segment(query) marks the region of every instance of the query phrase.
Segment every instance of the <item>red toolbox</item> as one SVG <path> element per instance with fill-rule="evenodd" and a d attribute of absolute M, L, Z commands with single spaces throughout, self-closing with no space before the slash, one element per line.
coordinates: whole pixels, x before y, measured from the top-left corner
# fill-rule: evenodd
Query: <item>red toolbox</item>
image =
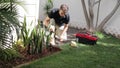
<path fill-rule="evenodd" d="M 89 33 L 81 33 L 83 32 L 75 34 L 77 41 L 78 42 L 80 43 L 93 45 L 96 44 L 97 40 L 98 40 L 97 36 L 93 35 Z"/>

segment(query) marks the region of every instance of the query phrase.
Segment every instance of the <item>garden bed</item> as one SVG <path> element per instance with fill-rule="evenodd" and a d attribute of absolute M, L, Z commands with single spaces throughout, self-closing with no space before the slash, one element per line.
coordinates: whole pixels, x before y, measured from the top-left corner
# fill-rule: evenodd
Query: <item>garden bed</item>
<path fill-rule="evenodd" d="M 0 60 L 0 68 L 10 68 L 21 65 L 22 64 L 24 64 L 30 62 L 34 60 L 38 60 L 36 59 L 40 58 L 51 55 L 51 54 L 61 51 L 61 49 L 60 48 L 56 46 L 57 47 L 52 47 L 48 50 L 45 50 L 40 54 L 28 55 L 26 52 L 28 51 L 23 51 L 19 53 L 22 55 L 22 58 L 15 58 L 9 61 L 4 62 Z M 68 31 L 68 39 L 70 40 L 66 41 L 69 43 L 71 40 L 75 40 L 75 36 L 72 35 L 80 31 L 78 30 L 80 29 L 73 28 L 69 28 Z M 56 44 L 59 46 L 59 45 L 63 45 L 67 42 L 64 42 L 60 44 Z"/>
<path fill-rule="evenodd" d="M 62 50 L 58 47 L 54 47 L 52 46 L 48 49 L 50 50 L 43 50 L 41 54 L 37 54 L 31 55 L 27 54 L 26 51 L 20 52 L 20 55 L 23 57 L 19 58 L 15 58 L 9 61 L 3 62 L 5 61 L 0 61 L 0 68 L 11 68 L 16 66 L 19 65 L 29 62 L 30 62 L 39 58 L 40 58 L 51 55 L 52 54 L 56 52 L 60 51 Z"/>

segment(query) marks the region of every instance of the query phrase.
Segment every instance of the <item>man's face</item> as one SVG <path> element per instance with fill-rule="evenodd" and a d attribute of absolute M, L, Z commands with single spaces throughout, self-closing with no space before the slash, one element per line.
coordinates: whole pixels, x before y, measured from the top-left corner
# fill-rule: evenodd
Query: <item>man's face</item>
<path fill-rule="evenodd" d="M 65 16 L 66 12 L 62 10 L 60 10 L 59 13 L 60 16 L 63 17 Z"/>

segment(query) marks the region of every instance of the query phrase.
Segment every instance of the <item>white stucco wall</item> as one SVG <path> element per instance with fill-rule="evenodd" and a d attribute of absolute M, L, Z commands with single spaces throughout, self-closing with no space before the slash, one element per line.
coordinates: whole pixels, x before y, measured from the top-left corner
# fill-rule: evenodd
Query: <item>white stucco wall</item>
<path fill-rule="evenodd" d="M 24 16 L 26 16 L 27 22 L 30 23 L 32 22 L 30 21 L 34 21 L 38 19 L 39 9 L 39 0 L 20 0 L 24 2 L 24 8 L 26 9 L 24 9 L 21 7 L 19 7 L 19 12 L 18 10 L 20 17 L 20 21 L 23 21 Z"/>
<path fill-rule="evenodd" d="M 36 24 L 39 17 L 38 17 L 39 15 L 38 14 L 39 14 L 39 0 L 19 0 L 22 1 L 24 3 L 23 6 L 24 6 L 24 8 L 20 6 L 18 6 L 19 19 L 22 22 L 24 21 L 24 18 L 26 16 L 27 26 L 28 28 L 32 29 Z M 12 34 L 13 34 L 13 39 L 15 41 L 17 40 L 16 31 L 13 30 Z M 32 26 L 30 26 L 31 22 L 33 21 L 33 23 Z M 26 8 L 24 9 L 24 8 Z"/>
<path fill-rule="evenodd" d="M 119 8 L 115 14 L 113 16 L 107 23 L 104 28 L 105 32 L 116 36 L 119 35 L 120 35 L 120 26 L 119 28 L 120 24 L 119 21 L 120 23 L 120 6 Z M 108 0 L 110 1 L 106 0 L 103 0 L 101 3 L 100 13 L 100 17 L 99 22 L 101 22 L 105 17 L 106 16 L 111 12 L 116 4 L 117 0 Z"/>
<path fill-rule="evenodd" d="M 53 0 L 54 6 L 54 8 L 59 8 L 60 5 L 64 3 L 68 5 L 69 7 L 69 9 L 70 19 L 71 17 L 70 22 L 70 26 L 76 27 L 79 28 L 86 28 L 86 23 L 84 15 L 83 10 L 81 3 L 81 0 Z M 29 21 L 35 19 L 40 18 L 38 19 L 43 20 L 45 18 L 45 14 L 43 9 L 45 5 L 46 0 L 25 0 L 26 2 L 26 6 L 28 10 L 28 12 L 24 14 L 25 13 L 21 14 L 22 16 L 25 15 L 27 16 Z M 114 34 L 118 34 L 116 35 L 120 34 L 120 26 L 119 28 L 120 22 L 119 24 L 120 18 L 120 7 L 115 14 L 108 22 L 105 26 L 104 29 L 106 32 L 107 33 Z M 105 17 L 106 15 L 107 17 L 107 14 L 111 12 L 112 9 L 115 5 L 117 0 L 108 0 L 110 1 L 106 0 L 102 0 L 100 10 L 99 24 Z M 96 14 L 97 8 L 96 10 L 97 6 L 97 4 L 94 8 Z M 89 0 L 85 0 L 86 2 Z M 96 19 L 96 16 L 95 17 Z M 95 23 L 95 20 L 94 21 Z"/>
<path fill-rule="evenodd" d="M 69 7 L 70 21 L 70 26 L 76 27 L 80 28 L 78 27 L 85 28 L 86 27 L 86 23 L 84 22 L 85 20 L 84 15 L 82 10 L 81 12 L 82 8 L 82 7 L 80 3 L 82 2 L 79 0 L 74 0 L 76 1 L 70 0 L 53 0 L 54 8 L 59 8 L 61 4 L 67 4 Z M 47 0 L 41 0 L 40 7 L 41 10 L 40 11 L 41 14 L 40 14 L 39 18 L 42 20 L 45 18 L 44 13 L 43 7 L 46 5 L 44 5 L 46 1 Z M 85 24 L 84 25 L 84 23 L 85 23 Z"/>

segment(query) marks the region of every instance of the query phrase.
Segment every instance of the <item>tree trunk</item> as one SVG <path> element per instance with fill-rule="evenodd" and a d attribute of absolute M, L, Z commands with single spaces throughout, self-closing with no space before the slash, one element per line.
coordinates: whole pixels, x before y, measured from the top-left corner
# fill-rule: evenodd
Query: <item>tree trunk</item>
<path fill-rule="evenodd" d="M 85 17 L 87 24 L 87 29 L 90 29 L 90 24 L 88 15 L 86 7 L 85 2 L 84 0 L 81 0 L 82 5 Z"/>
<path fill-rule="evenodd" d="M 99 16 L 99 12 L 100 8 L 101 0 L 99 0 L 98 5 L 97 13 L 97 17 L 96 22 L 95 29 L 97 29 Z"/>
<path fill-rule="evenodd" d="M 110 21 L 110 19 L 115 13 L 119 7 L 120 5 L 120 1 L 118 0 L 116 5 L 110 14 L 106 16 L 99 26 L 98 25 L 97 31 L 102 31 L 104 26 L 108 21 L 109 19 Z"/>
<path fill-rule="evenodd" d="M 94 17 L 93 7 L 94 7 L 95 0 L 88 0 L 89 12 L 89 17 L 90 27 L 89 31 L 92 32 L 94 32 L 94 27 L 93 23 Z"/>

